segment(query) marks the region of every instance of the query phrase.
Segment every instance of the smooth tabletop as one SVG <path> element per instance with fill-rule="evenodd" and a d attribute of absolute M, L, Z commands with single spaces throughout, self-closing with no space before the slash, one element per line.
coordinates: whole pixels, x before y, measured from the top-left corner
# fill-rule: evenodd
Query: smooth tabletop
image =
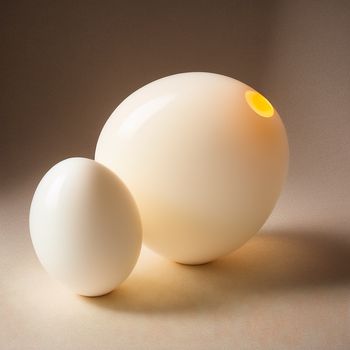
<path fill-rule="evenodd" d="M 30 240 L 27 217 L 32 193 L 30 188 L 19 189 L 1 198 L 0 275 L 0 349 L 15 349 L 233 349 L 347 349 L 350 345 L 350 238 L 346 229 L 349 222 L 343 222 L 344 228 L 327 229 L 327 223 L 318 228 L 310 223 L 305 227 L 289 224 L 279 217 L 284 206 L 283 199 L 264 229 L 237 252 L 209 264 L 198 266 L 186 266 L 167 261 L 144 248 L 138 263 L 130 277 L 117 290 L 103 297 L 89 298 L 75 295 L 50 278 L 40 265 L 34 253 Z"/>

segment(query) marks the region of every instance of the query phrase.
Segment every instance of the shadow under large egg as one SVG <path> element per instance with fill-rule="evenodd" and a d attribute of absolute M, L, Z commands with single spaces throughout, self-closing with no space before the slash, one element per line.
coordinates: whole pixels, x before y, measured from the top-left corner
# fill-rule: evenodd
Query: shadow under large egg
<path fill-rule="evenodd" d="M 331 287 L 337 284 L 350 284 L 350 241 L 336 231 L 332 236 L 323 231 L 299 231 L 287 230 L 279 232 L 262 232 L 246 243 L 243 247 L 229 255 L 211 263 L 196 266 L 186 265 L 171 262 L 144 250 L 135 269 L 129 278 L 119 288 L 105 296 L 97 298 L 80 298 L 85 302 L 120 312 L 150 313 L 183 312 L 196 312 L 223 307 L 228 304 L 240 303 L 262 293 L 279 294 L 316 288 Z"/>

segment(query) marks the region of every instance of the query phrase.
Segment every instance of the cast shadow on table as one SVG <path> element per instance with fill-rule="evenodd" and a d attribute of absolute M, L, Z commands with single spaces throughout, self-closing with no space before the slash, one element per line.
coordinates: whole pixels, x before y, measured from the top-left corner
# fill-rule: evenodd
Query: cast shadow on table
<path fill-rule="evenodd" d="M 197 266 L 187 266 L 171 262 L 160 258 L 145 260 L 119 288 L 106 296 L 95 298 L 82 298 L 83 302 L 91 303 L 97 306 L 120 312 L 155 313 L 200 311 L 204 309 L 221 307 L 227 304 L 238 303 L 263 293 L 279 293 L 325 287 L 330 287 L 336 284 L 345 284 L 350 283 L 350 242 L 345 240 L 343 235 L 317 232 L 304 232 L 285 231 L 270 233 L 260 233 L 240 249 L 230 255 L 208 264 Z"/>

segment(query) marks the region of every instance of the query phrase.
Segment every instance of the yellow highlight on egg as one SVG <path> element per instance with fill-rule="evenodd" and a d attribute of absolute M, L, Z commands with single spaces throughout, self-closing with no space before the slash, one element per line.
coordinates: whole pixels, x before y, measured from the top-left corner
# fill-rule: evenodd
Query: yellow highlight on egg
<path fill-rule="evenodd" d="M 245 94 L 245 97 L 248 104 L 256 113 L 262 117 L 268 118 L 273 116 L 274 114 L 274 109 L 272 105 L 264 96 L 257 92 L 252 90 L 248 90 Z"/>

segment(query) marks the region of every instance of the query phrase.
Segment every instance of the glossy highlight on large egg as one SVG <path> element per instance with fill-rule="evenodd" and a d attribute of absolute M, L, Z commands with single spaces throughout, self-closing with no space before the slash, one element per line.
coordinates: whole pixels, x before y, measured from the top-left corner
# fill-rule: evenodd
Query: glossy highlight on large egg
<path fill-rule="evenodd" d="M 97 145 L 95 158 L 116 173 L 125 182 L 135 199 L 141 216 L 145 242 L 151 249 L 172 260 L 187 264 L 199 264 L 209 262 L 238 248 L 259 230 L 270 214 L 280 194 L 287 173 L 288 163 L 288 142 L 284 126 L 277 111 L 266 98 L 249 86 L 239 81 L 219 74 L 195 72 L 174 75 L 157 80 L 137 90 L 123 101 L 110 116 L 101 133 Z"/>

